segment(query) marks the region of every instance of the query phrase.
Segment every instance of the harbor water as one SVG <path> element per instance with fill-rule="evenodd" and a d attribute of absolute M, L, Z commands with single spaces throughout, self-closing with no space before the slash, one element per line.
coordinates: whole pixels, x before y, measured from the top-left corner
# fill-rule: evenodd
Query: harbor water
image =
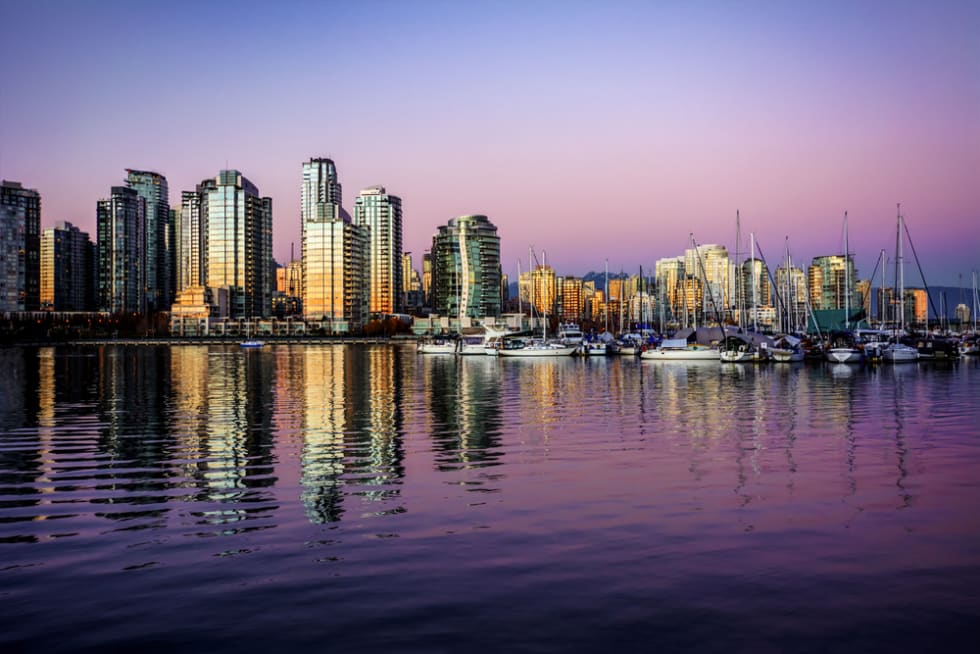
<path fill-rule="evenodd" d="M 808 364 L 751 365 L 610 358 L 509 359 L 418 355 L 411 345 L 270 345 L 250 351 L 227 345 L 0 348 L 0 652 L 202 651 L 473 652 L 723 651 L 728 652 L 950 651 L 980 637 L 980 360 L 883 366 Z"/>

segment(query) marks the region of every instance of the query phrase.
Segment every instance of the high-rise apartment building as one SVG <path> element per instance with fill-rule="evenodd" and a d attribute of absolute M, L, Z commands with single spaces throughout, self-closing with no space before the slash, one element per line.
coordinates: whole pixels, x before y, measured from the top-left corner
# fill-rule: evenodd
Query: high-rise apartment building
<path fill-rule="evenodd" d="M 423 253 L 422 264 L 421 284 L 423 299 L 423 305 L 432 307 L 432 254 L 429 250 L 428 252 Z"/>
<path fill-rule="evenodd" d="M 574 277 L 567 276 L 560 278 L 558 283 L 561 311 L 561 320 L 568 322 L 573 322 L 577 323 L 583 319 L 585 308 L 585 296 L 582 279 Z"/>
<path fill-rule="evenodd" d="M 54 311 L 92 311 L 96 305 L 96 250 L 88 234 L 69 222 L 60 221 L 52 228 L 43 230 L 41 241 L 41 309 Z"/>
<path fill-rule="evenodd" d="M 500 240 L 495 226 L 483 215 L 469 215 L 453 218 L 434 235 L 432 248 L 433 306 L 437 313 L 454 317 L 468 316 L 472 317 L 499 316 L 501 312 L 500 282 L 501 278 L 500 251 Z"/>
<path fill-rule="evenodd" d="M 5 311 L 37 310 L 40 306 L 40 213 L 41 201 L 39 193 L 35 190 L 23 188 L 20 183 L 4 180 L 0 184 L 0 310 Z"/>
<path fill-rule="evenodd" d="M 353 214 L 353 223 L 368 228 L 370 244 L 369 264 L 370 288 L 369 310 L 373 314 L 384 314 L 399 313 L 403 310 L 402 271 L 402 213 L 401 198 L 388 194 L 383 186 L 373 186 L 361 191 L 355 202 Z"/>
<path fill-rule="evenodd" d="M 853 309 L 861 306 L 861 299 L 857 297 L 855 285 L 857 278 L 852 256 L 836 255 L 829 255 L 814 258 L 808 269 L 808 284 L 811 304 L 814 310 L 845 309 L 846 298 L 850 296 L 850 307 Z M 846 282 L 849 278 L 850 288 L 846 288 Z"/>
<path fill-rule="evenodd" d="M 369 230 L 366 226 L 353 224 L 349 216 L 342 208 L 341 188 L 334 163 L 331 159 L 313 158 L 303 164 L 302 201 L 302 258 L 303 264 L 302 303 L 304 316 L 308 319 L 329 321 L 331 333 L 344 333 L 362 328 L 368 320 L 370 283 L 369 272 Z"/>
<path fill-rule="evenodd" d="M 732 277 L 732 265 L 726 246 L 714 244 L 705 244 L 685 250 L 684 267 L 687 275 L 701 278 L 707 297 L 709 305 L 713 304 L 719 313 L 734 304 L 734 281 Z"/>
<path fill-rule="evenodd" d="M 554 315 L 556 310 L 557 290 L 555 270 L 549 265 L 537 265 L 531 273 L 531 291 L 532 303 L 538 316 Z"/>
<path fill-rule="evenodd" d="M 216 178 L 207 178 L 196 186 L 195 190 L 182 192 L 180 212 L 175 212 L 176 238 L 176 288 L 178 292 L 193 287 L 204 287 L 207 283 L 208 241 L 208 195 L 217 189 Z"/>
<path fill-rule="evenodd" d="M 166 177 L 155 172 L 127 169 L 126 185 L 137 192 L 145 200 L 146 206 L 142 265 L 145 289 L 147 311 L 151 312 L 163 310 L 168 310 L 174 298 L 175 252 L 173 246 L 174 234 L 169 203 L 169 193 Z"/>
<path fill-rule="evenodd" d="M 206 202 L 206 284 L 219 299 L 219 317 L 246 318 L 268 316 L 271 311 L 271 301 L 275 283 L 272 252 L 272 199 L 267 197 L 261 197 L 257 187 L 237 170 L 222 170 L 215 178 L 213 188 L 208 189 L 202 201 Z"/>
<path fill-rule="evenodd" d="M 116 313 L 146 313 L 147 308 L 146 301 L 144 267 L 144 244 L 146 201 L 136 190 L 123 186 L 111 187 L 111 197 L 97 201 L 98 294 L 98 305 L 100 310 Z"/>
<path fill-rule="evenodd" d="M 669 257 L 658 260 L 655 265 L 656 295 L 665 312 L 676 317 L 682 309 L 682 304 L 680 299 L 681 283 L 685 276 L 685 264 L 684 257 Z"/>
<path fill-rule="evenodd" d="M 744 261 L 741 265 L 741 279 L 743 286 L 744 306 L 751 309 L 758 307 L 767 307 L 772 306 L 771 287 L 768 276 L 769 272 L 764 260 L 751 258 Z"/>

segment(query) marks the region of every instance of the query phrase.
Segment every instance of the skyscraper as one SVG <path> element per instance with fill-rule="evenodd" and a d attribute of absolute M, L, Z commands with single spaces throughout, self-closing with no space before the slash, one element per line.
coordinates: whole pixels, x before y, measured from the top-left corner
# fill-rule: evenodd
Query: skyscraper
<path fill-rule="evenodd" d="M 836 255 L 829 255 L 814 258 L 808 269 L 808 283 L 811 303 L 814 310 L 844 309 L 846 300 L 849 295 L 850 308 L 854 309 L 861 306 L 861 300 L 857 297 L 855 285 L 857 278 L 852 256 Z M 849 278 L 850 288 L 846 287 Z"/>
<path fill-rule="evenodd" d="M 96 262 L 95 248 L 88 234 L 70 223 L 61 221 L 53 227 L 43 231 L 41 241 L 41 308 L 55 311 L 91 311 L 96 307 L 95 296 Z"/>
<path fill-rule="evenodd" d="M 151 312 L 162 310 L 168 310 L 174 298 L 173 278 L 174 274 L 173 228 L 171 222 L 168 185 L 165 176 L 155 172 L 127 169 L 126 185 L 136 191 L 146 202 L 145 226 L 142 262 L 147 310 Z"/>
<path fill-rule="evenodd" d="M 401 258 L 402 252 L 402 217 L 401 198 L 388 194 L 383 186 L 374 186 L 362 190 L 355 202 L 353 214 L 353 223 L 368 228 L 370 244 L 369 262 L 370 290 L 369 311 L 373 314 L 401 313 L 403 309 L 402 274 Z"/>
<path fill-rule="evenodd" d="M 437 313 L 454 317 L 468 316 L 472 317 L 499 316 L 501 311 L 500 281 L 501 277 L 500 254 L 500 240 L 495 226 L 484 215 L 467 215 L 451 219 L 447 225 L 439 227 L 437 234 L 433 237 L 432 262 L 433 306 Z"/>
<path fill-rule="evenodd" d="M 303 266 L 302 301 L 304 318 L 330 321 L 329 330 L 334 333 L 354 331 L 363 327 L 368 317 L 369 279 L 368 265 L 369 232 L 367 227 L 353 224 L 349 216 L 342 208 L 341 188 L 334 163 L 331 159 L 314 158 L 303 164 L 302 201 L 302 256 Z"/>
<path fill-rule="evenodd" d="M 215 178 L 208 178 L 198 184 L 195 191 L 183 191 L 180 210 L 176 217 L 176 253 L 177 281 L 176 290 L 181 291 L 191 287 L 203 287 L 207 284 L 208 204 L 208 194 L 218 188 Z"/>
<path fill-rule="evenodd" d="M 275 280 L 273 268 L 272 245 L 272 199 L 267 197 L 260 197 L 258 188 L 237 170 L 222 170 L 214 180 L 214 187 L 206 191 L 207 254 L 206 269 L 206 284 L 218 298 L 227 295 L 227 318 L 262 317 L 270 314 Z M 219 305 L 223 310 L 224 302 L 221 298 Z"/>
<path fill-rule="evenodd" d="M 40 194 L 35 190 L 22 188 L 21 183 L 3 180 L 0 184 L 0 311 L 38 310 L 40 304 Z"/>
<path fill-rule="evenodd" d="M 98 288 L 99 309 L 113 313 L 146 313 L 145 279 L 143 265 L 146 200 L 133 189 L 123 186 L 111 187 L 111 196 L 107 199 L 99 200 L 97 204 Z"/>

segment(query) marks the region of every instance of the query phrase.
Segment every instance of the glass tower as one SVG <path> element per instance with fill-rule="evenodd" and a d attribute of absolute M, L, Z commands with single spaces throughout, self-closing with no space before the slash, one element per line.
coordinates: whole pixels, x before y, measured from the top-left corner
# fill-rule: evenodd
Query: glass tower
<path fill-rule="evenodd" d="M 172 279 L 174 273 L 173 252 L 170 245 L 172 241 L 168 184 L 165 176 L 153 172 L 127 169 L 126 185 L 136 191 L 146 201 L 145 225 L 142 268 L 145 283 L 146 305 L 148 311 L 168 310 L 174 298 L 174 291 Z"/>
<path fill-rule="evenodd" d="M 470 215 L 452 218 L 447 225 L 439 227 L 431 249 L 433 306 L 437 313 L 453 317 L 467 316 L 472 317 L 499 316 L 501 312 L 500 282 L 501 278 L 500 251 L 500 240 L 495 226 L 484 215 Z"/>
<path fill-rule="evenodd" d="M 274 279 L 272 248 L 272 199 L 260 196 L 257 187 L 237 170 L 223 170 L 215 177 L 213 187 L 203 184 L 197 188 L 204 191 L 202 205 L 206 203 L 206 283 L 220 299 L 227 295 L 227 311 L 223 307 L 224 300 L 219 300 L 219 314 L 232 318 L 262 317 L 271 314 Z"/>
<path fill-rule="evenodd" d="M 384 314 L 399 313 L 403 310 L 402 301 L 403 296 L 402 246 L 402 210 L 400 197 L 387 194 L 384 186 L 374 186 L 363 190 L 356 200 L 353 215 L 354 223 L 368 228 L 370 237 L 369 256 L 370 295 L 369 310 L 371 314 Z"/>
<path fill-rule="evenodd" d="M 21 183 L 3 180 L 0 184 L 0 311 L 38 310 L 40 306 L 40 196 L 36 190 L 22 188 Z"/>
<path fill-rule="evenodd" d="M 341 207 L 341 188 L 334 163 L 331 159 L 313 158 L 303 164 L 303 175 L 301 204 L 302 216 L 302 299 L 303 315 L 308 319 L 329 321 L 329 330 L 334 333 L 354 331 L 363 327 L 368 317 L 369 279 L 368 275 L 369 231 L 367 227 L 353 224 L 348 214 Z"/>
<path fill-rule="evenodd" d="M 146 200 L 133 189 L 123 186 L 111 187 L 111 197 L 97 202 L 98 282 L 99 308 L 112 313 L 146 313 L 145 279 L 142 265 L 145 225 Z"/>

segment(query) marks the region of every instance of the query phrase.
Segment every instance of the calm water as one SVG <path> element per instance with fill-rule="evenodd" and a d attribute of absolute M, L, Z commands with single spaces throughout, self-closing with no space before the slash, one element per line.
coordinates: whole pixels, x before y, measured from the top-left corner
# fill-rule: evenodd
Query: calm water
<path fill-rule="evenodd" d="M 611 359 L 509 360 L 417 356 L 410 346 L 271 346 L 256 352 L 221 346 L 121 347 L 0 350 L 0 651 L 260 651 L 276 643 L 318 651 L 948 651 L 980 636 L 980 361 L 871 368 L 822 365 L 750 367 Z"/>

